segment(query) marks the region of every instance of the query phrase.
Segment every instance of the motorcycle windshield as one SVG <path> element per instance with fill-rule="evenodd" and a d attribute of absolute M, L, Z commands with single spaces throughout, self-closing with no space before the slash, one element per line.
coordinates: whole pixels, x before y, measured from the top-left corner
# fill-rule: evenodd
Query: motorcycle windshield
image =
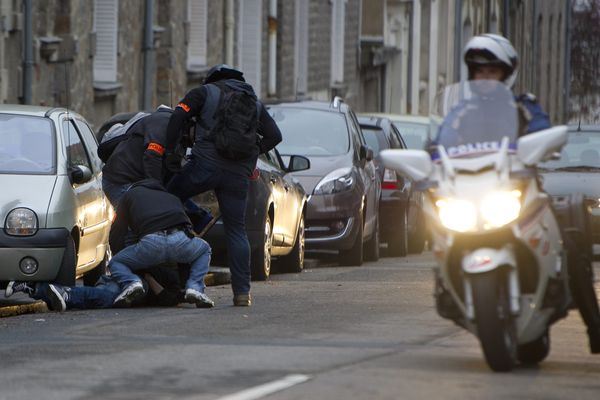
<path fill-rule="evenodd" d="M 443 145 L 450 158 L 463 157 L 471 158 L 497 152 L 504 137 L 509 139 L 510 147 L 514 149 L 518 131 L 518 115 L 516 102 L 510 89 L 501 82 L 490 80 L 473 80 L 455 84 L 447 87 L 437 96 L 434 106 L 434 112 L 442 121 L 433 145 Z"/>

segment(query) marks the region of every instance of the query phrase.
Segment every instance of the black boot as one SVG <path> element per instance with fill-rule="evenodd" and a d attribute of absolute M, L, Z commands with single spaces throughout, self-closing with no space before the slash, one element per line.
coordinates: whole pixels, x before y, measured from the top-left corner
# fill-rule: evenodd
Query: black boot
<path fill-rule="evenodd" d="M 600 329 L 588 329 L 588 334 L 590 346 L 590 350 L 592 354 L 600 354 Z"/>

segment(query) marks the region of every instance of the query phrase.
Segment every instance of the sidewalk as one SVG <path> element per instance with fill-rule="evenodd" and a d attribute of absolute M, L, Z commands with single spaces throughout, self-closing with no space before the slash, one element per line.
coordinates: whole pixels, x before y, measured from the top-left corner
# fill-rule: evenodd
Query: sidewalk
<path fill-rule="evenodd" d="M 26 295 L 22 293 L 17 293 L 9 298 L 4 298 L 4 291 L 0 291 L 0 318 L 20 315 L 24 314 L 41 313 L 49 312 L 45 303 L 41 301 L 37 301 L 30 298 Z M 216 267 L 211 267 L 209 272 L 205 277 L 205 284 L 208 286 L 224 285 L 230 283 L 230 273 L 228 268 Z"/>

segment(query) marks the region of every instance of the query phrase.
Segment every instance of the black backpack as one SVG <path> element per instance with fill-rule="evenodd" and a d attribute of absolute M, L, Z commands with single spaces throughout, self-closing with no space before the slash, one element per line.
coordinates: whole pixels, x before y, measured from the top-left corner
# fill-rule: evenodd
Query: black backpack
<path fill-rule="evenodd" d="M 232 160 L 241 160 L 249 158 L 257 154 L 257 144 L 258 138 L 257 134 L 258 120 L 258 102 L 256 96 L 245 91 L 232 88 L 225 84 L 214 84 L 220 89 L 221 93 L 216 113 L 215 112 L 216 122 L 212 128 L 208 133 L 208 139 L 214 142 L 216 148 L 219 154 L 223 157 Z"/>

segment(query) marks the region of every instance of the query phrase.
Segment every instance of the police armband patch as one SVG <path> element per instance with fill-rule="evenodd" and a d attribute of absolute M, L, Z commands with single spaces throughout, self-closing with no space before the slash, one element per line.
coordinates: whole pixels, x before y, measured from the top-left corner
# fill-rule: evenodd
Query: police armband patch
<path fill-rule="evenodd" d="M 176 106 L 182 108 L 185 112 L 189 112 L 191 108 L 189 106 L 182 102 L 181 102 Z"/>
<path fill-rule="evenodd" d="M 151 142 L 147 147 L 147 149 L 153 151 L 157 153 L 161 156 L 163 156 L 165 152 L 165 148 L 161 145 L 157 143 Z"/>

